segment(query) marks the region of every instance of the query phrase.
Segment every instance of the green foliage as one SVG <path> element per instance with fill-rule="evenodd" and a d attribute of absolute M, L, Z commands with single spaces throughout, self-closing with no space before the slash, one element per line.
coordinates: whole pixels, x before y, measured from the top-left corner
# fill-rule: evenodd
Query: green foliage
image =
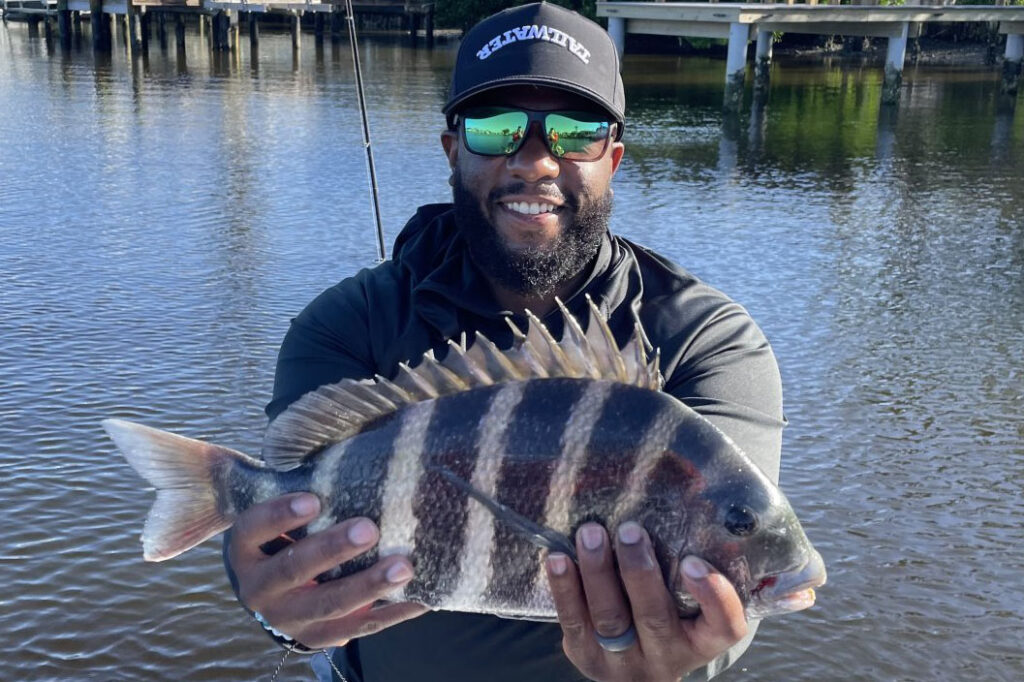
<path fill-rule="evenodd" d="M 466 30 L 482 19 L 500 10 L 525 4 L 524 0 L 436 0 L 435 9 L 435 21 L 439 27 L 460 29 Z M 596 0 L 548 0 L 554 3 L 574 10 L 592 19 L 596 19 Z"/>
<path fill-rule="evenodd" d="M 906 0 L 879 0 L 879 6 L 903 6 L 906 4 Z"/>

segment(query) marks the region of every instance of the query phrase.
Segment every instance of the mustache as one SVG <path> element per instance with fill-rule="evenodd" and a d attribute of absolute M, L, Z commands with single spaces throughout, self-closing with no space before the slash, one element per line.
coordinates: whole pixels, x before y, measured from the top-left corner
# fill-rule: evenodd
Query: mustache
<path fill-rule="evenodd" d="M 578 197 L 573 193 L 565 193 L 553 183 L 542 183 L 529 185 L 524 182 L 515 182 L 491 190 L 488 195 L 488 204 L 493 204 L 506 196 L 526 193 L 539 195 L 556 200 L 573 211 L 577 211 L 579 207 Z"/>

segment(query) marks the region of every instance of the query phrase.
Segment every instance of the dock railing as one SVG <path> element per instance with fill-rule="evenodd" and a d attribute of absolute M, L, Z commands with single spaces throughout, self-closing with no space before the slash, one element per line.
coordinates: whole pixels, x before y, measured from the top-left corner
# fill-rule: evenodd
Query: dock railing
<path fill-rule="evenodd" d="M 893 104 L 899 100 L 909 31 L 912 24 L 936 23 L 997 22 L 999 32 L 1007 36 L 1003 67 L 1002 93 L 1013 98 L 1018 92 L 1024 48 L 1024 6 L 996 5 L 952 5 L 946 0 L 914 0 L 912 5 L 857 4 L 676 2 L 597 2 L 597 15 L 608 19 L 608 30 L 621 55 L 624 50 L 626 33 L 726 39 L 728 43 L 724 107 L 728 110 L 738 110 L 742 104 L 749 41 L 756 40 L 755 92 L 766 91 L 774 33 L 882 37 L 888 40 L 882 98 L 883 104 Z"/>

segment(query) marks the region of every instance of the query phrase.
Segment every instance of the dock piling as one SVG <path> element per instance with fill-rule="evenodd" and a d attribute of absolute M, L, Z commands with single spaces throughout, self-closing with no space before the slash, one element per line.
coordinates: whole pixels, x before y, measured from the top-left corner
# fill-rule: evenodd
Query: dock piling
<path fill-rule="evenodd" d="M 141 15 L 138 8 L 133 7 L 130 3 L 126 3 L 126 16 L 127 28 L 126 43 L 132 56 L 136 56 L 141 53 L 143 42 L 143 35 Z"/>
<path fill-rule="evenodd" d="M 730 24 L 726 72 L 726 82 L 724 100 L 724 107 L 727 112 L 738 112 L 742 106 L 743 94 L 746 72 L 746 60 L 750 29 L 748 24 L 734 22 Z"/>
<path fill-rule="evenodd" d="M 882 96 L 882 104 L 895 104 L 899 101 L 902 77 L 906 54 L 909 26 L 908 22 L 901 22 L 898 34 L 893 35 L 888 38 L 888 46 L 885 66 Z"/>
<path fill-rule="evenodd" d="M 254 12 L 248 12 L 248 19 L 249 31 L 250 49 L 257 49 L 259 42 L 259 36 L 258 13 Z"/>
<path fill-rule="evenodd" d="M 300 14 L 297 10 L 292 10 L 290 20 L 292 43 L 293 51 L 299 50 L 301 45 L 301 37 Z"/>
<path fill-rule="evenodd" d="M 57 9 L 57 22 L 58 30 L 61 46 L 67 48 L 71 46 L 73 29 L 72 24 L 71 12 L 68 8 L 68 0 L 58 0 Z"/>
<path fill-rule="evenodd" d="M 770 82 L 770 70 L 772 55 L 773 32 L 769 31 L 759 30 L 757 33 L 755 71 L 755 96 L 762 100 L 768 93 Z"/>
<path fill-rule="evenodd" d="M 608 16 L 608 27 L 607 32 L 612 39 L 619 55 L 620 61 L 624 53 L 626 30 L 625 19 L 621 17 Z"/>
<path fill-rule="evenodd" d="M 175 21 L 175 39 L 177 51 L 184 54 L 185 46 L 185 22 L 184 15 L 177 13 Z"/>
<path fill-rule="evenodd" d="M 1015 97 L 1018 91 L 1022 70 L 1022 61 L 1024 61 L 1024 34 L 1007 34 L 1007 38 L 1004 58 L 1001 89 L 1002 94 Z"/>
<path fill-rule="evenodd" d="M 90 0 L 90 20 L 92 32 L 92 43 L 94 50 L 102 50 L 110 45 L 109 16 L 103 12 L 102 0 Z"/>

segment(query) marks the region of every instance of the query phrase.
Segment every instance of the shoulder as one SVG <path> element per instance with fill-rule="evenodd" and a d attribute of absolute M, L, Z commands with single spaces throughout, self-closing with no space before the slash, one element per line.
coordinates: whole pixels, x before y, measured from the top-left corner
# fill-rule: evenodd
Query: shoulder
<path fill-rule="evenodd" d="M 781 379 L 776 358 L 765 335 L 745 308 L 722 292 L 651 250 L 626 242 L 633 252 L 642 283 L 642 292 L 637 309 L 640 321 L 651 345 L 659 350 L 666 390 L 704 416 L 730 436 L 768 475 L 777 480 L 782 429 L 785 423 L 782 407 Z"/>
<path fill-rule="evenodd" d="M 720 290 L 706 283 L 685 269 L 649 248 L 621 239 L 622 243 L 632 252 L 642 283 L 642 292 L 639 304 L 640 319 L 651 341 L 660 347 L 665 360 L 674 359 L 678 361 L 696 349 L 693 344 L 699 340 L 705 344 L 718 345 L 737 342 L 736 333 L 742 332 L 744 337 L 740 341 L 758 346 L 767 343 L 763 334 L 745 308 Z"/>

